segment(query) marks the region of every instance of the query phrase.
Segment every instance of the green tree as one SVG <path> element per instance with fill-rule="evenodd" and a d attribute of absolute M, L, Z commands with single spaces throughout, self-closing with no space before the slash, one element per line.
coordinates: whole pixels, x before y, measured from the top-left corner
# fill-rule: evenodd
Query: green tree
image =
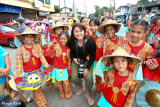
<path fill-rule="evenodd" d="M 93 6 L 95 7 L 95 11 L 94 16 L 97 17 L 99 16 L 100 7 L 97 5 Z"/>
<path fill-rule="evenodd" d="M 103 16 L 105 12 L 108 12 L 109 10 L 109 8 L 105 6 L 101 8 L 100 11 L 100 16 Z"/>
<path fill-rule="evenodd" d="M 94 17 L 94 13 L 90 13 L 88 17 L 90 18 L 90 19 Z"/>
<path fill-rule="evenodd" d="M 140 0 L 136 3 L 139 4 L 141 5 L 149 2 L 149 0 Z"/>
<path fill-rule="evenodd" d="M 55 13 L 60 13 L 60 9 L 59 6 L 55 5 L 54 7 Z"/>
<path fill-rule="evenodd" d="M 105 12 L 110 12 L 111 9 L 111 11 L 112 15 L 114 11 L 114 7 L 112 5 L 111 8 L 109 8 L 105 6 L 104 5 L 101 9 L 98 5 L 93 6 L 95 7 L 95 12 L 90 14 L 89 13 L 89 17 L 96 17 L 100 18 L 102 15 L 103 17 Z"/>

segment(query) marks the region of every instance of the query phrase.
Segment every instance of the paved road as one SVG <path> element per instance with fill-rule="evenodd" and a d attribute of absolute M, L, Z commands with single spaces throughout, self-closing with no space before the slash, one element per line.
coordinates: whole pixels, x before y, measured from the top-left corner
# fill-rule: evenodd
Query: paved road
<path fill-rule="evenodd" d="M 72 100 L 71 101 L 66 99 L 62 100 L 60 100 L 59 95 L 58 87 L 56 84 L 56 89 L 54 93 L 53 91 L 52 93 L 51 88 L 50 86 L 46 87 L 42 86 L 44 87 L 42 87 L 45 93 L 44 93 L 48 102 L 47 106 L 50 107 L 89 107 L 89 106 L 85 97 L 85 92 L 82 92 L 82 94 L 78 96 L 75 95 L 76 88 L 73 84 L 72 87 L 71 86 L 73 94 L 72 96 Z M 7 46 L 3 46 L 5 45 L 1 46 L 11 55 L 9 55 L 11 62 L 11 68 L 14 73 L 15 71 L 15 60 L 16 48 L 11 48 Z M 94 100 L 94 102 L 95 102 L 93 106 L 90 107 L 97 107 L 97 103 L 101 95 L 94 96 L 92 93 L 92 96 Z M 27 91 L 23 94 L 27 94 L 26 95 L 33 98 L 32 91 Z M 27 107 L 37 107 L 35 103 L 36 102 L 32 102 L 32 103 L 27 104 Z M 93 94 L 93 89 L 96 87 L 93 87 L 92 92 Z"/>

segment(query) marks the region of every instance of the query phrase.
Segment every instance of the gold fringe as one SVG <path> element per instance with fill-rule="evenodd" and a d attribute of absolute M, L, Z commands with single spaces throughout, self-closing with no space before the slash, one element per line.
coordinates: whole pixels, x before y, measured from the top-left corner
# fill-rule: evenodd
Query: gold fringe
<path fill-rule="evenodd" d="M 66 59 L 64 55 L 63 58 L 63 62 L 66 63 Z"/>
<path fill-rule="evenodd" d="M 35 58 L 32 58 L 33 65 L 37 65 L 36 64 Z"/>
<path fill-rule="evenodd" d="M 111 100 L 114 102 L 112 103 L 116 103 L 117 101 L 117 94 L 119 93 L 113 93 Z"/>

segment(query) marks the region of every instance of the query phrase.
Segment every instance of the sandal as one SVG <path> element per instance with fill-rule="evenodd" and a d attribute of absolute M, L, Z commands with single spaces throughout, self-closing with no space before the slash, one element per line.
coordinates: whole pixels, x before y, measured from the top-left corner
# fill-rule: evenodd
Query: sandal
<path fill-rule="evenodd" d="M 33 98 L 28 98 L 26 102 L 28 103 L 33 102 Z"/>
<path fill-rule="evenodd" d="M 83 88 L 81 91 L 77 90 L 80 92 L 76 92 L 76 95 L 80 95 L 85 89 L 84 85 Z"/>
<path fill-rule="evenodd" d="M 94 101 L 91 97 L 91 99 L 89 99 L 86 94 L 85 96 L 88 101 L 88 103 L 91 107 L 94 103 Z"/>

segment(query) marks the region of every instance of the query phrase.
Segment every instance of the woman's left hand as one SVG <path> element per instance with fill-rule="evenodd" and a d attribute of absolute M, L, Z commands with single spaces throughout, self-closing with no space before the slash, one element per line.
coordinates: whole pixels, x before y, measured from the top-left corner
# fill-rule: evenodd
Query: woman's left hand
<path fill-rule="evenodd" d="M 87 77 L 89 74 L 89 70 L 88 69 L 84 69 L 83 75 L 85 76 L 83 77 Z"/>

